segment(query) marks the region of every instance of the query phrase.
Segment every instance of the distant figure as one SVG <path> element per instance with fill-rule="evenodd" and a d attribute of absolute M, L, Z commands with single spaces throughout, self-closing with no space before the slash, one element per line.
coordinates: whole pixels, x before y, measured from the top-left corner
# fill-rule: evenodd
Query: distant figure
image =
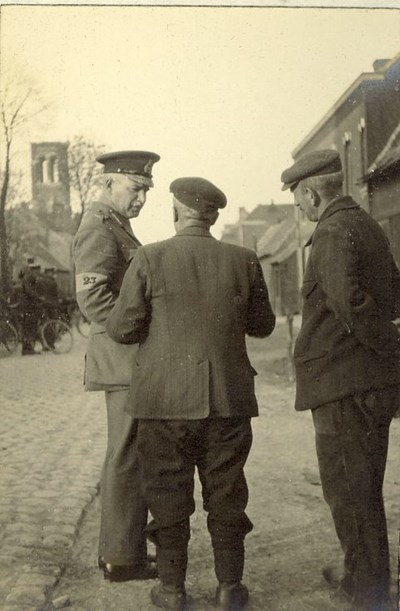
<path fill-rule="evenodd" d="M 105 322 L 117 299 L 124 275 L 140 244 L 132 231 L 130 219 L 138 217 L 147 197 L 147 191 L 153 186 L 152 167 L 160 158 L 157 154 L 144 151 L 124 151 L 101 155 L 97 160 L 104 165 L 103 187 L 100 197 L 87 208 L 74 239 L 73 250 L 76 272 L 76 296 L 81 312 L 91 323 L 85 366 L 85 389 L 90 391 L 105 390 L 108 430 L 108 443 L 101 481 L 101 498 L 102 506 L 99 545 L 99 566 L 107 580 L 116 582 L 138 579 L 151 579 L 157 576 L 156 568 L 148 561 L 145 531 L 148 515 L 148 510 L 140 490 L 135 442 L 137 423 L 125 410 L 126 402 L 136 350 L 134 346 L 125 347 L 115 343 L 105 333 Z M 124 461 L 117 464 L 116 458 L 120 452 Z"/>
<path fill-rule="evenodd" d="M 55 267 L 48 267 L 50 268 L 45 268 L 44 273 L 45 278 L 46 294 L 48 301 L 56 303 L 58 301 L 59 295 L 58 287 L 56 279 L 56 271 L 57 271 Z"/>
<path fill-rule="evenodd" d="M 341 609 L 359 609 L 365 611 L 383 611 L 389 599 L 390 573 L 387 530 L 382 492 L 388 446 L 389 426 L 399 403 L 400 365 L 400 336 L 392 321 L 400 315 L 400 277 L 383 230 L 351 197 L 342 195 L 343 173 L 339 154 L 332 150 L 319 150 L 307 154 L 282 173 L 283 188 L 293 191 L 295 203 L 317 226 L 308 244 L 311 249 L 305 271 L 302 290 L 303 300 L 302 325 L 295 344 L 296 394 L 295 409 L 311 410 L 316 434 L 316 446 L 323 494 L 331 510 L 337 534 L 344 552 L 344 573 L 340 580 L 336 580 L 331 567 L 326 567 L 323 572 L 326 579 L 337 588 L 333 596 L 341 605 Z"/>
<path fill-rule="evenodd" d="M 197 465 L 214 553 L 215 571 L 219 585 L 214 600 L 218 609 L 242 609 L 248 601 L 248 590 L 241 582 L 244 564 L 244 538 L 253 527 L 245 512 L 248 496 L 244 467 L 252 442 L 251 417 L 258 415 L 254 386 L 255 371 L 251 366 L 246 350 L 245 335 L 265 337 L 273 331 L 275 322 L 260 264 L 253 251 L 215 240 L 209 230 L 218 217 L 218 210 L 227 204 L 225 194 L 204 178 L 190 177 L 175 180 L 171 185 L 176 237 L 139 248 L 124 278 L 119 297 L 107 321 L 107 331 L 116 342 L 141 344 L 132 367 L 132 382 L 127 407 L 138 421 L 138 450 L 144 495 L 154 520 L 148 529 L 150 538 L 157 546 L 157 562 L 161 583 L 153 588 L 151 595 L 153 604 L 166 609 L 184 609 L 187 602 L 185 587 L 188 542 L 190 537 L 190 516 L 194 510 L 194 472 Z"/>
<path fill-rule="evenodd" d="M 34 347 L 38 336 L 38 324 L 43 312 L 43 301 L 42 292 L 40 286 L 41 266 L 30 260 L 25 268 L 21 270 L 20 277 L 22 286 L 21 297 L 21 303 L 22 315 L 21 319 L 22 341 L 22 355 L 35 355 Z"/>

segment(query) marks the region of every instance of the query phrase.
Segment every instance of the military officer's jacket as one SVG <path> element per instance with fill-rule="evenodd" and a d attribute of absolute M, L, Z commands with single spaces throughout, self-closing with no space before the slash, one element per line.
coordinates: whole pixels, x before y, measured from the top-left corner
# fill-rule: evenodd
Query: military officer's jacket
<path fill-rule="evenodd" d="M 258 414 L 254 385 L 255 370 L 251 366 L 246 349 L 245 336 L 267 337 L 274 329 L 275 321 L 261 267 L 255 253 L 245 248 L 218 241 L 205 229 L 198 227 L 187 227 L 172 238 L 140 248 L 126 273 L 118 301 L 107 319 L 107 330 L 116 341 L 140 343 L 132 371 L 132 379 L 127 406 L 136 418 L 177 419 L 198 419 L 209 417 L 250 417 Z"/>
<path fill-rule="evenodd" d="M 105 322 L 117 299 L 124 275 L 140 243 L 133 234 L 129 221 L 103 201 L 95 201 L 86 209 L 73 243 L 73 253 L 76 275 L 76 295 L 78 304 L 83 314 L 91 323 L 86 357 L 85 376 L 85 390 L 94 390 L 123 388 L 129 385 L 136 346 L 123 346 L 113 341 L 105 332 Z"/>

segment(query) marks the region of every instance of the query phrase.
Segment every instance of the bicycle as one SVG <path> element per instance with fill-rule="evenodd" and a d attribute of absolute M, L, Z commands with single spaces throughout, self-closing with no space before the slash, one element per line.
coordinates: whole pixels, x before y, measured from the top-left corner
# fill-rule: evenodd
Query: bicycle
<path fill-rule="evenodd" d="M 61 354 L 69 352 L 72 348 L 73 344 L 73 336 L 69 325 L 61 319 L 53 318 L 45 318 L 44 321 L 39 321 L 38 326 L 38 330 L 43 348 L 51 351 L 57 354 Z"/>
<path fill-rule="evenodd" d="M 0 320 L 0 355 L 10 355 L 16 351 L 19 342 L 19 338 L 17 330 L 10 320 L 6 318 Z"/>
<path fill-rule="evenodd" d="M 57 354 L 61 354 L 69 352 L 73 345 L 73 337 L 70 326 L 68 322 L 68 313 L 57 307 L 59 304 L 50 304 L 47 309 L 52 310 L 50 314 L 44 310 L 41 315 L 37 317 L 33 340 L 35 342 L 40 342 L 43 351 L 51 351 Z M 16 350 L 18 343 L 23 342 L 23 320 L 26 315 L 19 300 L 6 299 L 1 296 L 2 311 L 2 315 L 0 319 L 0 343 L 3 349 L 6 354 L 11 354 Z"/>
<path fill-rule="evenodd" d="M 67 299 L 69 298 L 63 300 L 64 306 L 68 314 L 69 319 L 69 323 L 72 328 L 75 327 L 80 335 L 85 338 L 88 338 L 89 334 L 90 326 L 90 322 L 81 312 L 77 303 L 74 299 Z"/>
<path fill-rule="evenodd" d="M 0 295 L 0 355 L 11 355 L 17 348 L 19 340 L 19 337 L 17 329 L 12 319 L 9 308 L 10 307 L 7 299 Z"/>

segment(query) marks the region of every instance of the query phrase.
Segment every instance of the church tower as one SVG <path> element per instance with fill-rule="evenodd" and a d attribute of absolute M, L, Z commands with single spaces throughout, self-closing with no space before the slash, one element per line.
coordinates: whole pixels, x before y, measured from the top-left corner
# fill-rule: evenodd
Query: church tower
<path fill-rule="evenodd" d="M 70 189 L 68 167 L 68 142 L 42 142 L 38 143 L 31 143 L 31 155 L 32 197 L 35 208 L 39 217 L 43 219 L 54 231 L 69 231 L 71 227 L 71 220 Z"/>

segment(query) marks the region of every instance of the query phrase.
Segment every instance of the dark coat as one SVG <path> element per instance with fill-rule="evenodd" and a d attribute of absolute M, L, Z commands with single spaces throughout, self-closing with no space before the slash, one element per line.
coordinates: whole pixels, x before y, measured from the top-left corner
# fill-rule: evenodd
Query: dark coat
<path fill-rule="evenodd" d="M 136 346 L 123 346 L 113 341 L 105 332 L 105 322 L 117 299 L 124 275 L 140 243 L 133 234 L 128 220 L 103 202 L 95 200 L 86 211 L 73 241 L 73 252 L 76 274 L 76 297 L 81 310 L 91 323 L 86 357 L 85 376 L 85 390 L 100 390 L 115 389 L 129 386 Z"/>
<path fill-rule="evenodd" d="M 275 322 L 261 268 L 254 252 L 237 246 L 217 241 L 204 229 L 191 226 L 170 239 L 140 248 L 125 276 L 119 298 L 107 321 L 107 330 L 113 339 L 120 342 L 140 342 L 132 378 L 129 405 L 135 417 L 165 419 L 200 419 L 209 416 L 254 416 L 258 414 L 254 388 L 254 370 L 251 366 L 246 349 L 245 334 L 263 338 L 272 332 Z"/>
<path fill-rule="evenodd" d="M 312 246 L 305 273 L 302 290 L 303 302 L 302 326 L 295 344 L 296 390 L 296 410 L 306 410 L 360 392 L 394 385 L 400 382 L 400 369 L 399 362 L 400 350 L 399 335 L 395 326 L 391 321 L 400 315 L 400 275 L 392 257 L 386 237 L 380 225 L 348 196 L 333 201 L 323 213 L 312 237 Z"/>

